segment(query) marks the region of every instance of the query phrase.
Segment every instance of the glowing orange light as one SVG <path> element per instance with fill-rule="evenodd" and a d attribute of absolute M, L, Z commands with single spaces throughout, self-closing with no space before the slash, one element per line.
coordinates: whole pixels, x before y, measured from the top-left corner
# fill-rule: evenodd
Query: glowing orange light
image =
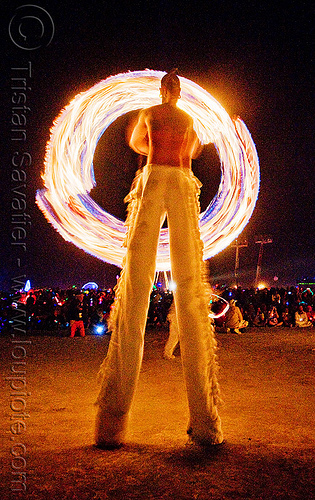
<path fill-rule="evenodd" d="M 52 127 L 50 140 L 47 145 L 43 178 L 45 188 L 37 192 L 36 201 L 47 218 L 66 240 L 98 258 L 121 267 L 126 250 L 123 244 L 126 232 L 125 223 L 100 208 L 88 194 L 95 184 L 93 169 L 93 155 L 99 138 L 109 125 L 123 114 L 160 103 L 159 87 L 163 72 L 145 70 L 116 75 L 100 82 L 87 91 L 77 95 L 61 113 Z M 239 118 L 232 120 L 223 108 L 209 93 L 193 82 L 181 77 L 181 98 L 178 105 L 194 119 L 194 127 L 202 144 L 214 143 L 220 156 L 222 175 L 218 193 L 200 217 L 200 229 L 204 247 L 204 259 L 208 259 L 225 248 L 236 238 L 246 225 L 254 209 L 259 190 L 259 163 L 254 143 L 244 123 Z M 157 259 L 157 271 L 165 271 L 170 269 L 168 228 L 162 228 L 160 236 Z"/>
<path fill-rule="evenodd" d="M 267 285 L 264 283 L 259 283 L 257 288 L 260 290 L 263 290 L 267 288 Z"/>

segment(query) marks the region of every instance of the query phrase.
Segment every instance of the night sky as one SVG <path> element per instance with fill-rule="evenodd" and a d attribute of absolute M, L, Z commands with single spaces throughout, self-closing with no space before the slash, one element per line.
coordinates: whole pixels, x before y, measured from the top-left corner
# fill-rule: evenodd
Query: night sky
<path fill-rule="evenodd" d="M 314 197 L 314 27 L 315 23 L 314 2 L 246 2 L 208 1 L 201 7 L 202 2 L 152 1 L 125 2 L 109 0 L 105 2 L 34 2 L 41 8 L 31 12 L 20 2 L 10 2 L 3 15 L 2 24 L 5 42 L 1 124 L 3 144 L 1 178 L 1 219 L 3 223 L 1 253 L 1 274 L 0 289 L 10 290 L 13 278 L 26 275 L 34 287 L 82 285 L 90 279 L 106 287 L 114 285 L 118 269 L 90 256 L 62 238 L 47 222 L 35 203 L 36 190 L 42 187 L 41 176 L 46 145 L 53 120 L 75 95 L 113 74 L 147 68 L 164 71 L 177 67 L 180 75 L 195 81 L 216 98 L 231 116 L 238 115 L 244 120 L 255 142 L 260 162 L 261 176 L 259 197 L 252 217 L 238 240 L 248 239 L 248 247 L 240 250 L 240 282 L 247 286 L 254 282 L 258 254 L 257 235 L 268 235 L 274 241 L 263 248 L 262 279 L 270 285 L 295 284 L 299 278 L 315 276 Z M 103 135 L 96 150 L 94 164 L 97 186 L 90 194 L 104 208 L 121 219 L 125 216 L 124 199 L 138 165 L 138 157 L 125 143 L 125 120 L 122 116 Z M 220 164 L 212 145 L 208 145 L 193 166 L 194 173 L 204 182 L 200 207 L 204 210 L 216 193 L 220 180 Z M 31 72 L 26 79 L 25 141 L 14 141 L 11 122 L 13 110 L 13 78 L 30 67 Z M 209 261 L 212 282 L 233 283 L 235 248 L 229 247 Z M 19 183 L 27 214 L 25 249 L 13 244 L 13 191 Z M 12 162 L 22 162 L 26 178 L 12 181 Z"/>

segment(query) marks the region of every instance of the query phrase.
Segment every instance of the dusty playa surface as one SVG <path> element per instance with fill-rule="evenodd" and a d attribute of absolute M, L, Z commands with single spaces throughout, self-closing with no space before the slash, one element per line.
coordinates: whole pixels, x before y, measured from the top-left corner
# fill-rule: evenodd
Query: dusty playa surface
<path fill-rule="evenodd" d="M 144 359 L 139 385 L 134 402 L 129 434 L 125 447 L 112 451 L 97 450 L 93 445 L 94 403 L 98 390 L 96 374 L 108 347 L 108 337 L 87 336 L 73 339 L 48 335 L 28 337 L 28 344 L 7 336 L 0 339 L 2 365 L 1 370 L 1 473 L 0 498 L 55 499 L 104 499 L 205 500 L 244 499 L 248 500 L 293 499 L 310 500 L 315 498 L 315 330 L 278 329 L 251 329 L 243 335 L 217 334 L 221 389 L 223 402 L 220 411 L 226 443 L 210 451 L 186 444 L 187 407 L 179 349 L 175 360 L 165 361 L 162 356 L 167 330 L 147 330 Z M 12 378 L 12 368 L 17 369 L 17 361 L 24 361 L 24 383 Z"/>

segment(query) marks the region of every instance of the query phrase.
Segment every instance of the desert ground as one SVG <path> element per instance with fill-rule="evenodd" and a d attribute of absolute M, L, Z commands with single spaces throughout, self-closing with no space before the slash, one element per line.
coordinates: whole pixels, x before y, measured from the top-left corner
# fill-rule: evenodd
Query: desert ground
<path fill-rule="evenodd" d="M 163 349 L 167 336 L 167 329 L 150 328 L 146 332 L 144 357 L 139 384 L 134 400 L 128 437 L 124 446 L 116 450 L 101 450 L 94 447 L 93 438 L 95 408 L 94 404 L 98 391 L 96 375 L 107 350 L 109 336 L 88 335 L 84 338 L 53 334 L 33 335 L 26 337 L 5 335 L 0 338 L 1 360 L 1 474 L 0 499 L 16 498 L 60 500 L 149 499 L 159 500 L 292 499 L 310 500 L 315 498 L 315 329 L 278 328 L 249 329 L 243 334 L 217 333 L 219 372 L 222 402 L 219 409 L 225 438 L 224 445 L 208 450 L 188 443 L 186 432 L 188 414 L 179 347 L 175 352 L 176 358 L 170 361 L 163 359 Z M 15 373 L 19 367 L 23 374 Z"/>

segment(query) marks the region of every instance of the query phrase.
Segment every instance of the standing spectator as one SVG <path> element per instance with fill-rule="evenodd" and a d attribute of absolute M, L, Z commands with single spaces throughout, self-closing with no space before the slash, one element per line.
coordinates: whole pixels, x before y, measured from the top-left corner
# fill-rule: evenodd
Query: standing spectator
<path fill-rule="evenodd" d="M 72 300 L 70 304 L 69 310 L 70 326 L 70 338 L 74 337 L 77 330 L 79 330 L 80 336 L 84 338 L 85 334 L 84 320 L 86 317 L 87 306 L 84 303 L 84 297 L 83 293 L 78 293 Z"/>
<path fill-rule="evenodd" d="M 27 321 L 30 327 L 34 326 L 35 320 L 34 322 L 35 316 L 35 309 L 36 297 L 35 295 L 31 290 L 26 300 L 26 309 Z"/>

